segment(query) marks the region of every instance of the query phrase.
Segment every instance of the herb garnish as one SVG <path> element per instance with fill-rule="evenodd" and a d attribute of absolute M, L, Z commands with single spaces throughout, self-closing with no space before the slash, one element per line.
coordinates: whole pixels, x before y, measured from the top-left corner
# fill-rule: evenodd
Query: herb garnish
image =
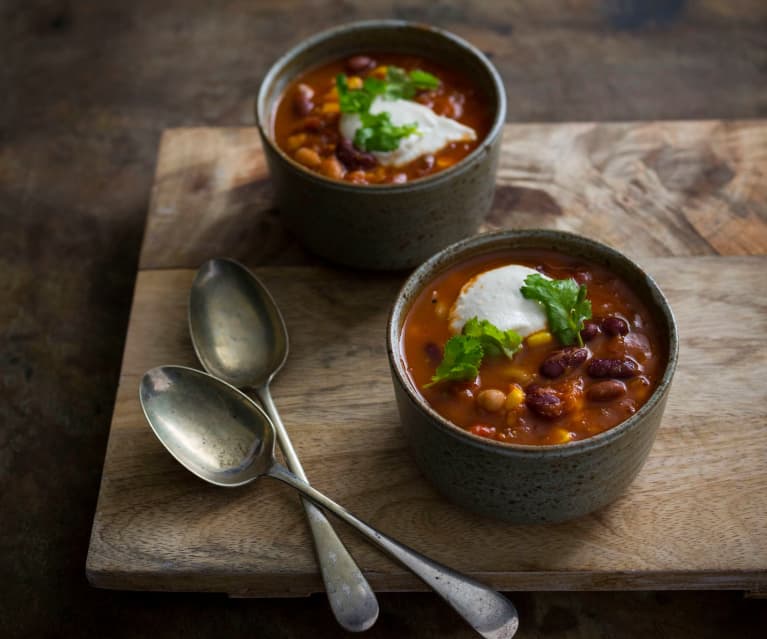
<path fill-rule="evenodd" d="M 450 338 L 445 345 L 443 358 L 430 382 L 425 387 L 430 387 L 442 381 L 475 379 L 484 354 L 484 350 L 481 343 L 477 338 L 464 335 L 458 335 Z"/>
<path fill-rule="evenodd" d="M 467 322 L 462 330 L 463 334 L 470 337 L 474 337 L 479 339 L 487 355 L 505 355 L 508 359 L 512 359 L 521 346 L 522 338 L 516 331 L 512 330 L 502 331 L 486 319 L 479 321 L 476 316 Z"/>
<path fill-rule="evenodd" d="M 576 340 L 581 347 L 583 343 L 580 332 L 583 328 L 584 320 L 590 319 L 592 315 L 591 302 L 586 298 L 587 290 L 585 285 L 580 285 L 572 278 L 560 280 L 549 280 L 538 274 L 532 274 L 527 276 L 520 290 L 525 298 L 535 300 L 543 304 L 547 315 L 550 330 L 559 340 L 564 345 L 572 345 Z"/>
<path fill-rule="evenodd" d="M 396 150 L 399 146 L 400 140 L 418 132 L 418 127 L 416 123 L 400 126 L 393 125 L 389 112 L 381 112 L 376 115 L 366 112 L 359 114 L 361 126 L 355 133 L 354 142 L 355 146 L 365 151 L 381 151 L 386 152 Z"/>
<path fill-rule="evenodd" d="M 461 335 L 453 336 L 446 342 L 442 361 L 437 368 L 431 382 L 425 386 L 430 387 L 442 381 L 455 380 L 467 380 L 476 378 L 484 355 L 504 355 L 511 359 L 520 347 L 522 340 L 519 334 L 512 330 L 502 331 L 487 320 L 480 321 L 475 316 L 465 324 Z"/>
<path fill-rule="evenodd" d="M 369 112 L 372 102 L 379 95 L 389 100 L 402 99 L 410 99 L 420 90 L 437 88 L 440 80 L 431 74 L 418 69 L 408 72 L 396 66 L 388 66 L 385 80 L 370 76 L 364 79 L 362 88 L 354 90 L 349 89 L 346 75 L 340 74 L 336 76 L 336 84 L 339 97 L 339 105 L 342 113 L 360 115 L 361 127 L 355 132 L 354 145 L 365 151 L 392 151 L 399 147 L 400 140 L 418 132 L 417 123 L 399 126 L 393 125 L 389 112 L 382 112 L 374 115 Z"/>

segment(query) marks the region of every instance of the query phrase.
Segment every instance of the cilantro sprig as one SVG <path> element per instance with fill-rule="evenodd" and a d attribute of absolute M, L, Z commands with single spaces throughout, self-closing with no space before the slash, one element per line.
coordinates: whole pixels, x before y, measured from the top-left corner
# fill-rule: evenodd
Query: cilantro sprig
<path fill-rule="evenodd" d="M 476 316 L 467 322 L 464 327 L 462 333 L 467 336 L 479 339 L 486 354 L 491 355 L 505 355 L 508 359 L 512 359 L 521 346 L 522 338 L 516 331 L 512 330 L 503 331 L 495 326 L 488 320 L 479 320 Z"/>
<path fill-rule="evenodd" d="M 375 98 L 381 96 L 388 100 L 403 99 L 411 99 L 420 90 L 438 88 L 440 81 L 435 76 L 419 69 L 408 72 L 396 66 L 388 66 L 386 78 L 366 77 L 361 89 L 349 89 L 347 76 L 343 74 L 336 75 L 336 84 L 339 97 L 339 105 L 342 113 L 360 115 L 361 127 L 355 132 L 354 145 L 365 151 L 392 151 L 398 148 L 401 140 L 419 131 L 416 123 L 398 126 L 394 125 L 388 112 L 374 114 L 370 113 L 370 108 Z"/>
<path fill-rule="evenodd" d="M 452 336 L 445 344 L 443 359 L 437 368 L 427 388 L 444 381 L 453 381 L 468 380 L 476 378 L 484 356 L 504 355 L 511 360 L 520 347 L 522 340 L 521 336 L 513 330 L 502 331 L 487 320 L 479 320 L 475 316 L 465 324 L 461 335 Z"/>
<path fill-rule="evenodd" d="M 366 151 L 381 151 L 386 152 L 396 150 L 399 146 L 400 140 L 418 132 L 418 127 L 416 123 L 399 126 L 393 124 L 389 113 L 385 112 L 375 114 L 367 113 L 360 113 L 361 127 L 356 131 L 354 141 L 355 146 Z"/>
<path fill-rule="evenodd" d="M 424 387 L 428 388 L 441 382 L 451 380 L 464 380 L 475 379 L 478 374 L 478 370 L 484 356 L 484 349 L 480 340 L 474 337 L 463 335 L 457 335 L 450 338 L 445 345 L 443 358 L 430 382 Z"/>
<path fill-rule="evenodd" d="M 427 72 L 417 69 L 407 72 L 402 68 L 394 66 L 388 66 L 386 78 L 384 81 L 378 80 L 383 95 L 388 99 L 412 99 L 419 90 L 427 90 L 439 88 L 440 80 L 435 76 Z M 377 80 L 374 78 L 368 78 L 367 80 Z"/>
<path fill-rule="evenodd" d="M 592 315 L 591 302 L 586 298 L 587 290 L 585 285 L 579 285 L 574 279 L 552 280 L 545 278 L 539 274 L 532 274 L 527 276 L 520 290 L 525 298 L 535 300 L 542 304 L 546 312 L 550 331 L 554 334 L 563 345 L 570 345 L 577 341 L 580 346 L 584 345 L 580 333 L 584 325 L 584 320 L 590 319 Z"/>

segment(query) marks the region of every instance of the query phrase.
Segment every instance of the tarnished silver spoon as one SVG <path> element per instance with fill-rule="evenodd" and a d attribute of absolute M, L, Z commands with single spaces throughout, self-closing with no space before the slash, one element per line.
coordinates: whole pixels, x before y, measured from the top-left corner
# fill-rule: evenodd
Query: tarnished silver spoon
<path fill-rule="evenodd" d="M 270 394 L 270 382 L 283 365 L 288 356 L 288 334 L 279 310 L 266 288 L 246 268 L 231 260 L 212 259 L 201 266 L 192 285 L 189 302 L 189 325 L 192 342 L 198 358 L 207 372 L 240 389 L 252 389 L 270 418 L 289 469 L 304 482 L 308 480 Z M 374 624 L 379 614 L 378 602 L 372 589 L 322 511 L 304 498 L 303 503 L 314 541 L 317 560 L 332 610 L 340 625 L 351 632 L 365 631 Z"/>
<path fill-rule="evenodd" d="M 310 486 L 277 462 L 274 457 L 274 429 L 267 415 L 254 401 L 234 387 L 205 373 L 184 367 L 166 366 L 149 370 L 140 382 L 140 399 L 146 417 L 153 431 L 172 455 L 191 472 L 210 483 L 226 487 L 241 486 L 265 475 L 279 480 L 295 488 L 318 505 L 334 514 L 355 528 L 374 544 L 408 568 L 458 612 L 479 634 L 487 639 L 511 639 L 518 627 L 518 616 L 514 605 L 497 592 L 428 558 L 376 530 Z"/>

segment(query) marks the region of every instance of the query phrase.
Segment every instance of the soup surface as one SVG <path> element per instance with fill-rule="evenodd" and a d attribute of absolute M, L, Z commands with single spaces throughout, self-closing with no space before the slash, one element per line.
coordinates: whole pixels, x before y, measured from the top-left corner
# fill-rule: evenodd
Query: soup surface
<path fill-rule="evenodd" d="M 626 284 L 600 265 L 545 250 L 516 250 L 473 258 L 436 278 L 420 293 L 406 316 L 400 340 L 408 373 L 416 387 L 432 408 L 451 422 L 479 436 L 509 443 L 549 445 L 587 438 L 619 424 L 634 413 L 652 393 L 664 371 L 666 356 L 661 337 L 646 306 Z M 586 295 L 591 304 L 591 318 L 584 322 L 580 340 L 566 347 L 552 332 L 549 319 L 547 327 L 527 335 L 512 357 L 499 353 L 484 356 L 475 379 L 432 381 L 445 355 L 445 344 L 456 335 L 455 311 L 459 294 L 466 302 L 466 287 L 476 276 L 509 264 L 524 265 L 556 281 L 571 278 L 586 288 Z"/>
<path fill-rule="evenodd" d="M 281 149 L 307 168 L 330 178 L 360 184 L 403 183 L 427 176 L 456 164 L 474 150 L 489 132 L 493 118 L 493 111 L 467 77 L 436 62 L 419 57 L 394 54 L 375 53 L 336 60 L 305 72 L 290 84 L 278 102 L 273 119 L 273 138 Z"/>

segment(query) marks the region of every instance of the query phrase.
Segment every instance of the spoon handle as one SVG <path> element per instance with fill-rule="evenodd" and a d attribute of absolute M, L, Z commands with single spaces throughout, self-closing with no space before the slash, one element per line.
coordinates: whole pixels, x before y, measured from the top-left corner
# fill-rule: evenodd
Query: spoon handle
<path fill-rule="evenodd" d="M 295 488 L 319 505 L 330 511 L 355 528 L 373 543 L 404 565 L 440 596 L 482 636 L 488 639 L 509 639 L 516 633 L 518 626 L 518 614 L 513 604 L 499 593 L 470 578 L 434 561 L 387 536 L 367 524 L 299 478 L 282 465 L 275 463 L 266 474 Z"/>
<path fill-rule="evenodd" d="M 374 624 L 379 614 L 379 606 L 374 592 L 323 512 L 309 500 L 301 498 L 314 541 L 317 559 L 331 608 L 339 624 L 348 631 L 357 632 L 366 630 Z M 274 426 L 279 443 L 292 474 L 309 484 L 298 457 L 273 401 L 268 386 L 254 390 Z"/>

